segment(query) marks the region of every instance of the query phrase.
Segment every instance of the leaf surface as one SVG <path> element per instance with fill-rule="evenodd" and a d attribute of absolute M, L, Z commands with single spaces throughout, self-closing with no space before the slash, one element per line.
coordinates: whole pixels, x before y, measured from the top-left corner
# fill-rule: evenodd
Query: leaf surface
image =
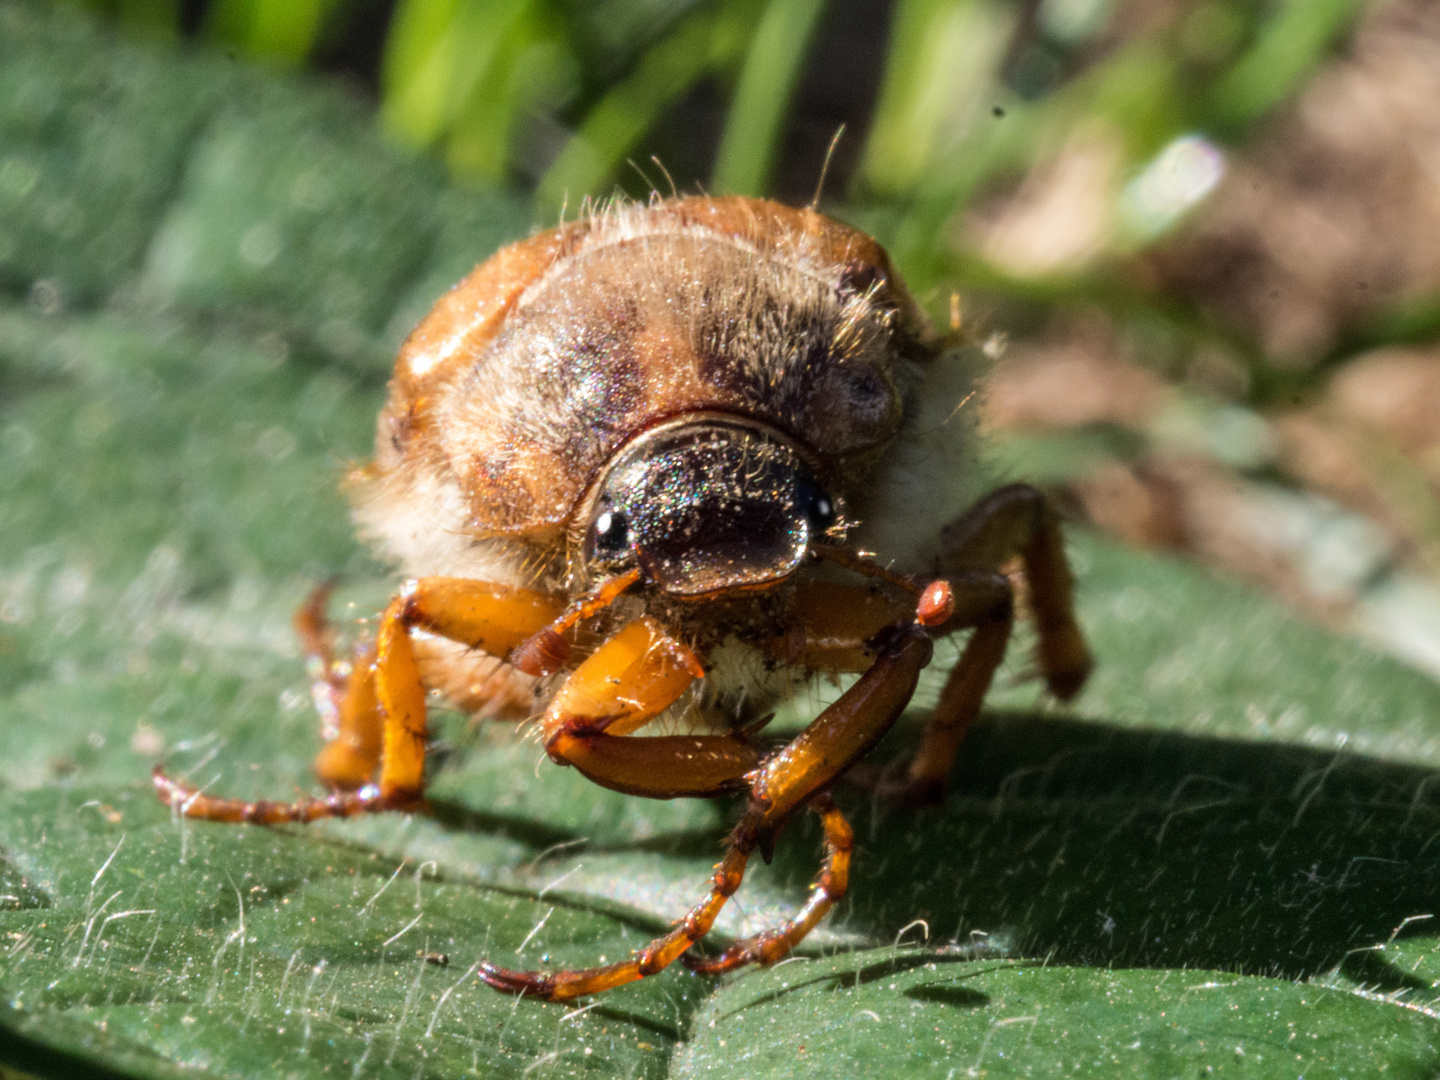
<path fill-rule="evenodd" d="M 1242 1075 L 1434 1075 L 1436 1064 L 1436 915 L 1440 689 L 1417 674 L 1289 617 L 1268 601 L 1179 564 L 1074 535 L 1082 615 L 1101 665 L 1073 711 L 1043 701 L 1018 646 L 965 748 L 944 810 L 920 814 L 839 790 L 860 839 L 850 895 L 793 963 L 710 982 L 677 969 L 600 998 L 584 1011 L 499 997 L 473 978 L 474 963 L 580 965 L 628 956 L 699 897 L 738 805 L 625 799 L 547 762 L 525 734 L 440 715 L 430 817 L 396 815 L 271 831 L 181 822 L 153 799 L 147 773 L 157 757 L 215 792 L 279 798 L 314 789 L 308 766 L 319 742 L 289 616 L 314 582 L 341 575 L 333 611 L 348 630 L 380 609 L 393 583 L 354 540 L 339 482 L 367 454 L 393 343 L 444 287 L 528 221 L 508 195 L 445 189 L 435 171 L 380 144 L 364 111 L 323 85 L 254 73 L 217 57 L 154 52 L 116 41 L 65 6 L 0 4 L 0 119 L 7 159 L 40 163 L 0 187 L 0 574 L 0 1063 L 46 1077 L 91 1067 L 126 1076 L 478 1076 L 845 1075 Z M 818 861 L 818 828 L 798 819 L 724 914 L 717 941 L 770 926 L 802 904 Z M 877 761 L 904 759 L 955 651 L 948 645 Z M 91 191 L 17 177 L 101 168 L 97 133 L 120 162 Z M 836 693 L 822 687 L 775 723 L 794 728 Z"/>

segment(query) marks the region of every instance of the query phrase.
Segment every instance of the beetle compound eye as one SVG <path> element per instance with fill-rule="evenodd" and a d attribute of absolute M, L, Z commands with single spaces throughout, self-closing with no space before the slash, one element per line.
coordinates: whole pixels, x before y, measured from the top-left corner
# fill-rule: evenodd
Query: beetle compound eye
<path fill-rule="evenodd" d="M 826 529 L 833 524 L 836 518 L 834 507 L 829 497 L 821 494 L 812 502 L 810 520 L 821 530 Z"/>
<path fill-rule="evenodd" d="M 834 499 L 809 477 L 803 475 L 797 479 L 797 496 L 812 530 L 816 534 L 828 531 L 838 521 L 838 512 Z"/>
<path fill-rule="evenodd" d="M 594 550 L 600 555 L 618 555 L 626 549 L 628 538 L 628 523 L 624 514 L 616 511 L 607 509 L 600 512 L 594 520 Z"/>

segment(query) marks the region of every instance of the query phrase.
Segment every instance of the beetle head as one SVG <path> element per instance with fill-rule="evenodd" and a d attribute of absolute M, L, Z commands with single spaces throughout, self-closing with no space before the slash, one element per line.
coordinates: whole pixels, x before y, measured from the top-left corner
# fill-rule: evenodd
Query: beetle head
<path fill-rule="evenodd" d="M 645 578 L 673 596 L 693 597 L 732 589 L 763 586 L 786 578 L 800 566 L 814 541 L 837 526 L 840 507 L 820 482 L 800 447 L 772 428 L 719 414 L 686 416 L 647 431 L 622 448 L 600 478 L 589 505 L 583 557 L 592 575 L 613 574 L 638 566 Z"/>

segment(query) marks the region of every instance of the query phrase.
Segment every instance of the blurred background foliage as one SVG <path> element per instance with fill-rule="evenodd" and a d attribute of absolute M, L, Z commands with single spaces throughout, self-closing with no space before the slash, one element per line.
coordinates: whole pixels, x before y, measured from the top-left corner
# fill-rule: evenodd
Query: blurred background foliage
<path fill-rule="evenodd" d="M 984 415 L 1015 469 L 1049 484 L 1075 513 L 1132 542 L 1186 552 L 1268 588 L 1331 625 L 1360 632 L 1436 675 L 1440 666 L 1440 266 L 1440 6 L 1417 0 L 637 0 L 89 0 L 143 35 L 213 42 L 253 61 L 336 73 L 377 104 L 378 123 L 393 141 L 440 159 L 460 182 L 532 191 L 535 221 L 546 224 L 610 194 L 705 190 L 810 202 L 823 175 L 821 207 L 882 239 L 921 298 L 943 319 L 955 294 L 967 326 L 998 360 Z"/>
<path fill-rule="evenodd" d="M 824 193 L 887 240 L 917 286 L 966 285 L 1053 299 L 1066 294 L 1134 303 L 1136 286 L 1116 265 L 1166 235 L 1223 178 L 1226 150 L 1244 143 L 1253 126 L 1296 92 L 1342 40 L 1365 5 L 1358 0 L 1200 0 L 1196 2 L 1097 0 L 375 0 L 91 0 L 144 33 L 205 38 L 260 62 L 343 71 L 378 99 L 381 124 L 397 141 L 436 153 L 462 180 L 528 184 L 542 218 L 619 188 L 637 196 L 675 182 L 680 189 L 810 200 L 831 138 L 845 125 Z M 963 220 L 1044 163 L 1084 155 L 1100 198 L 1074 222 L 1041 253 L 1013 241 L 986 244 Z"/>

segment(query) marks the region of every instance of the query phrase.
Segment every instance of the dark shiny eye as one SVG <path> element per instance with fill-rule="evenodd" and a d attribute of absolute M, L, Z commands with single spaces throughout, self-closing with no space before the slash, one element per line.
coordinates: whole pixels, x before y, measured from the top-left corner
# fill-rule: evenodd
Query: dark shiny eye
<path fill-rule="evenodd" d="M 615 555 L 624 551 L 628 541 L 628 523 L 624 514 L 616 511 L 607 509 L 602 511 L 596 516 L 594 524 L 594 549 L 599 555 Z"/>
<path fill-rule="evenodd" d="M 843 268 L 838 282 L 837 291 L 842 295 L 867 295 L 880 279 L 879 271 L 871 264 L 859 261 L 852 261 Z"/>
<path fill-rule="evenodd" d="M 837 509 L 833 499 L 813 481 L 803 478 L 799 482 L 799 497 L 805 509 L 806 516 L 813 530 L 818 533 L 823 533 L 834 525 L 838 517 Z"/>

